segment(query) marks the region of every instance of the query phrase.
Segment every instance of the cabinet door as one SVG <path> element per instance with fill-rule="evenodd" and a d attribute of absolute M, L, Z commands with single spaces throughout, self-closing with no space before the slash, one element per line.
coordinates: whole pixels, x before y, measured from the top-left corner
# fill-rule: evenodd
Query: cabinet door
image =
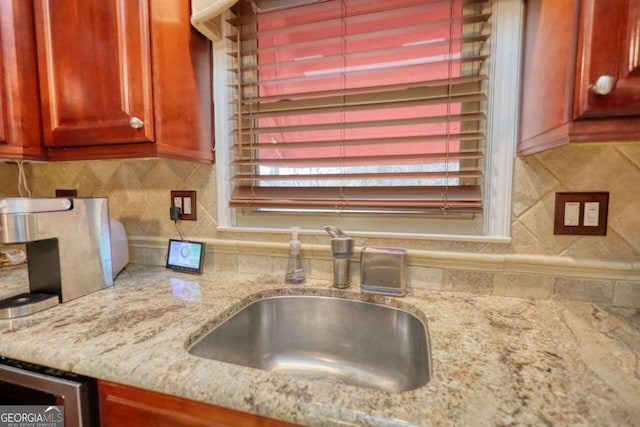
<path fill-rule="evenodd" d="M 144 142 L 153 141 L 153 116 L 151 78 L 148 5 L 146 0 L 39 0 L 35 2 L 35 13 L 44 141 L 46 145 L 52 147 L 66 147 Z"/>
<path fill-rule="evenodd" d="M 104 381 L 99 381 L 99 396 L 101 427 L 120 427 L 124 426 L 149 427 L 224 427 L 235 426 L 294 427 L 296 425 L 233 410 L 150 391 Z"/>
<path fill-rule="evenodd" d="M 155 143 L 158 156 L 187 159 L 209 162 L 213 161 L 213 128 L 212 47 L 210 41 L 200 34 L 190 23 L 190 2 L 183 0 L 150 0 L 150 8 L 153 86 L 155 123 Z"/>
<path fill-rule="evenodd" d="M 42 143 L 38 93 L 37 68 L 33 7 L 33 3 L 20 0 L 0 0 L 0 158 L 21 159 L 42 159 L 45 155 Z"/>
<path fill-rule="evenodd" d="M 574 118 L 620 117 L 640 115 L 640 0 L 584 0 L 581 7 L 578 53 L 579 62 L 576 71 L 576 97 Z M 603 85 L 601 89 L 594 87 L 599 80 Z M 606 88 L 607 83 L 611 85 L 612 89 Z"/>

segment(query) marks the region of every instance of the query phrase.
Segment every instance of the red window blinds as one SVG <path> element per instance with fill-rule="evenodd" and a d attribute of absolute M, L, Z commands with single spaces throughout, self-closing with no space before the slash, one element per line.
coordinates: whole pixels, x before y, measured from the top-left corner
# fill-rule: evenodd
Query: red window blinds
<path fill-rule="evenodd" d="M 331 0 L 287 8 L 283 0 L 274 11 L 264 7 L 266 0 L 241 0 L 235 8 L 236 17 L 229 21 L 236 28 L 233 70 L 235 95 L 233 102 L 232 160 L 234 189 L 230 203 L 232 207 L 336 210 L 451 211 L 482 211 L 481 193 L 488 61 L 488 40 L 490 33 L 490 5 L 488 1 L 470 0 L 437 1 L 431 0 Z"/>

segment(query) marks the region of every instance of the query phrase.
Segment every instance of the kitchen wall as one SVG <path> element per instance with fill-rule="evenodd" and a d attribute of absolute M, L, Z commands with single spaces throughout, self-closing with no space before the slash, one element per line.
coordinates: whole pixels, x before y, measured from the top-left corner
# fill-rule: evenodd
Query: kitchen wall
<path fill-rule="evenodd" d="M 490 293 L 508 296 L 569 299 L 640 306 L 640 143 L 615 144 L 573 144 L 531 156 L 516 159 L 513 200 L 512 243 L 473 243 L 427 240 L 358 239 L 357 244 L 399 246 L 410 249 L 410 283 L 413 287 Z M 197 190 L 198 221 L 179 223 L 186 237 L 209 240 L 208 268 L 278 274 L 285 271 L 288 236 L 221 232 L 216 231 L 215 166 L 162 159 L 34 163 L 28 166 L 29 184 L 35 196 L 52 196 L 55 189 L 76 188 L 80 196 L 109 196 L 111 216 L 123 222 L 130 238 L 132 261 L 163 265 L 167 238 L 178 236 L 173 223 L 169 219 L 170 190 Z M 555 194 L 559 191 L 610 191 L 608 236 L 555 236 L 552 231 Z M 303 247 L 308 276 L 323 279 L 331 278 L 331 263 L 327 235 L 303 236 Z M 0 194 L 7 196 L 17 193 L 17 166 L 3 163 L 0 167 Z"/>
<path fill-rule="evenodd" d="M 19 196 L 18 187 L 18 168 L 16 164 L 0 163 L 0 197 L 15 197 Z"/>

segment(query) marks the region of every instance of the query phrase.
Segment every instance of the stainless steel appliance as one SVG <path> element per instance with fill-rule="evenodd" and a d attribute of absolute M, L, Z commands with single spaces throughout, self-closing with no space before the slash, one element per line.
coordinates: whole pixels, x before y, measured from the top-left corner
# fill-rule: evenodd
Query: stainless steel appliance
<path fill-rule="evenodd" d="M 99 415 L 97 393 L 97 383 L 95 379 L 53 369 L 0 356 L 0 405 L 64 405 L 64 427 L 91 427 L 99 425 Z"/>
<path fill-rule="evenodd" d="M 113 274 L 108 203 L 107 198 L 0 198 L 0 243 L 6 244 L 25 243 L 27 252 L 29 285 L 30 292 L 5 299 L 0 301 L 0 318 L 6 318 L 26 315 L 113 285 Z"/>

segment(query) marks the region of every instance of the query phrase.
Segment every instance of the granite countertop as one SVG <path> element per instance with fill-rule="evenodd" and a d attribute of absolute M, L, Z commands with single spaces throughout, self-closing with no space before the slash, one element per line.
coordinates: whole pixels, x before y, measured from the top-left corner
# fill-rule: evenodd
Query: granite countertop
<path fill-rule="evenodd" d="M 129 265 L 112 287 L 24 318 L 0 321 L 0 354 L 5 356 L 107 380 L 171 394 L 310 426 L 385 425 L 489 426 L 524 425 L 640 425 L 640 311 L 560 301 L 531 300 L 447 292 L 416 292 L 403 298 L 372 297 L 360 294 L 356 286 L 345 292 L 333 290 L 327 282 L 311 282 L 303 286 L 284 286 L 279 277 L 258 277 L 209 272 L 201 277 L 177 273 L 158 267 Z M 434 376 L 426 386 L 407 392 L 384 392 L 322 381 L 312 381 L 191 356 L 184 350 L 187 343 L 256 296 L 308 292 L 389 303 L 420 311 L 428 321 Z M 25 268 L 15 268 L 0 274 L 0 297 L 16 294 L 26 286 Z"/>

